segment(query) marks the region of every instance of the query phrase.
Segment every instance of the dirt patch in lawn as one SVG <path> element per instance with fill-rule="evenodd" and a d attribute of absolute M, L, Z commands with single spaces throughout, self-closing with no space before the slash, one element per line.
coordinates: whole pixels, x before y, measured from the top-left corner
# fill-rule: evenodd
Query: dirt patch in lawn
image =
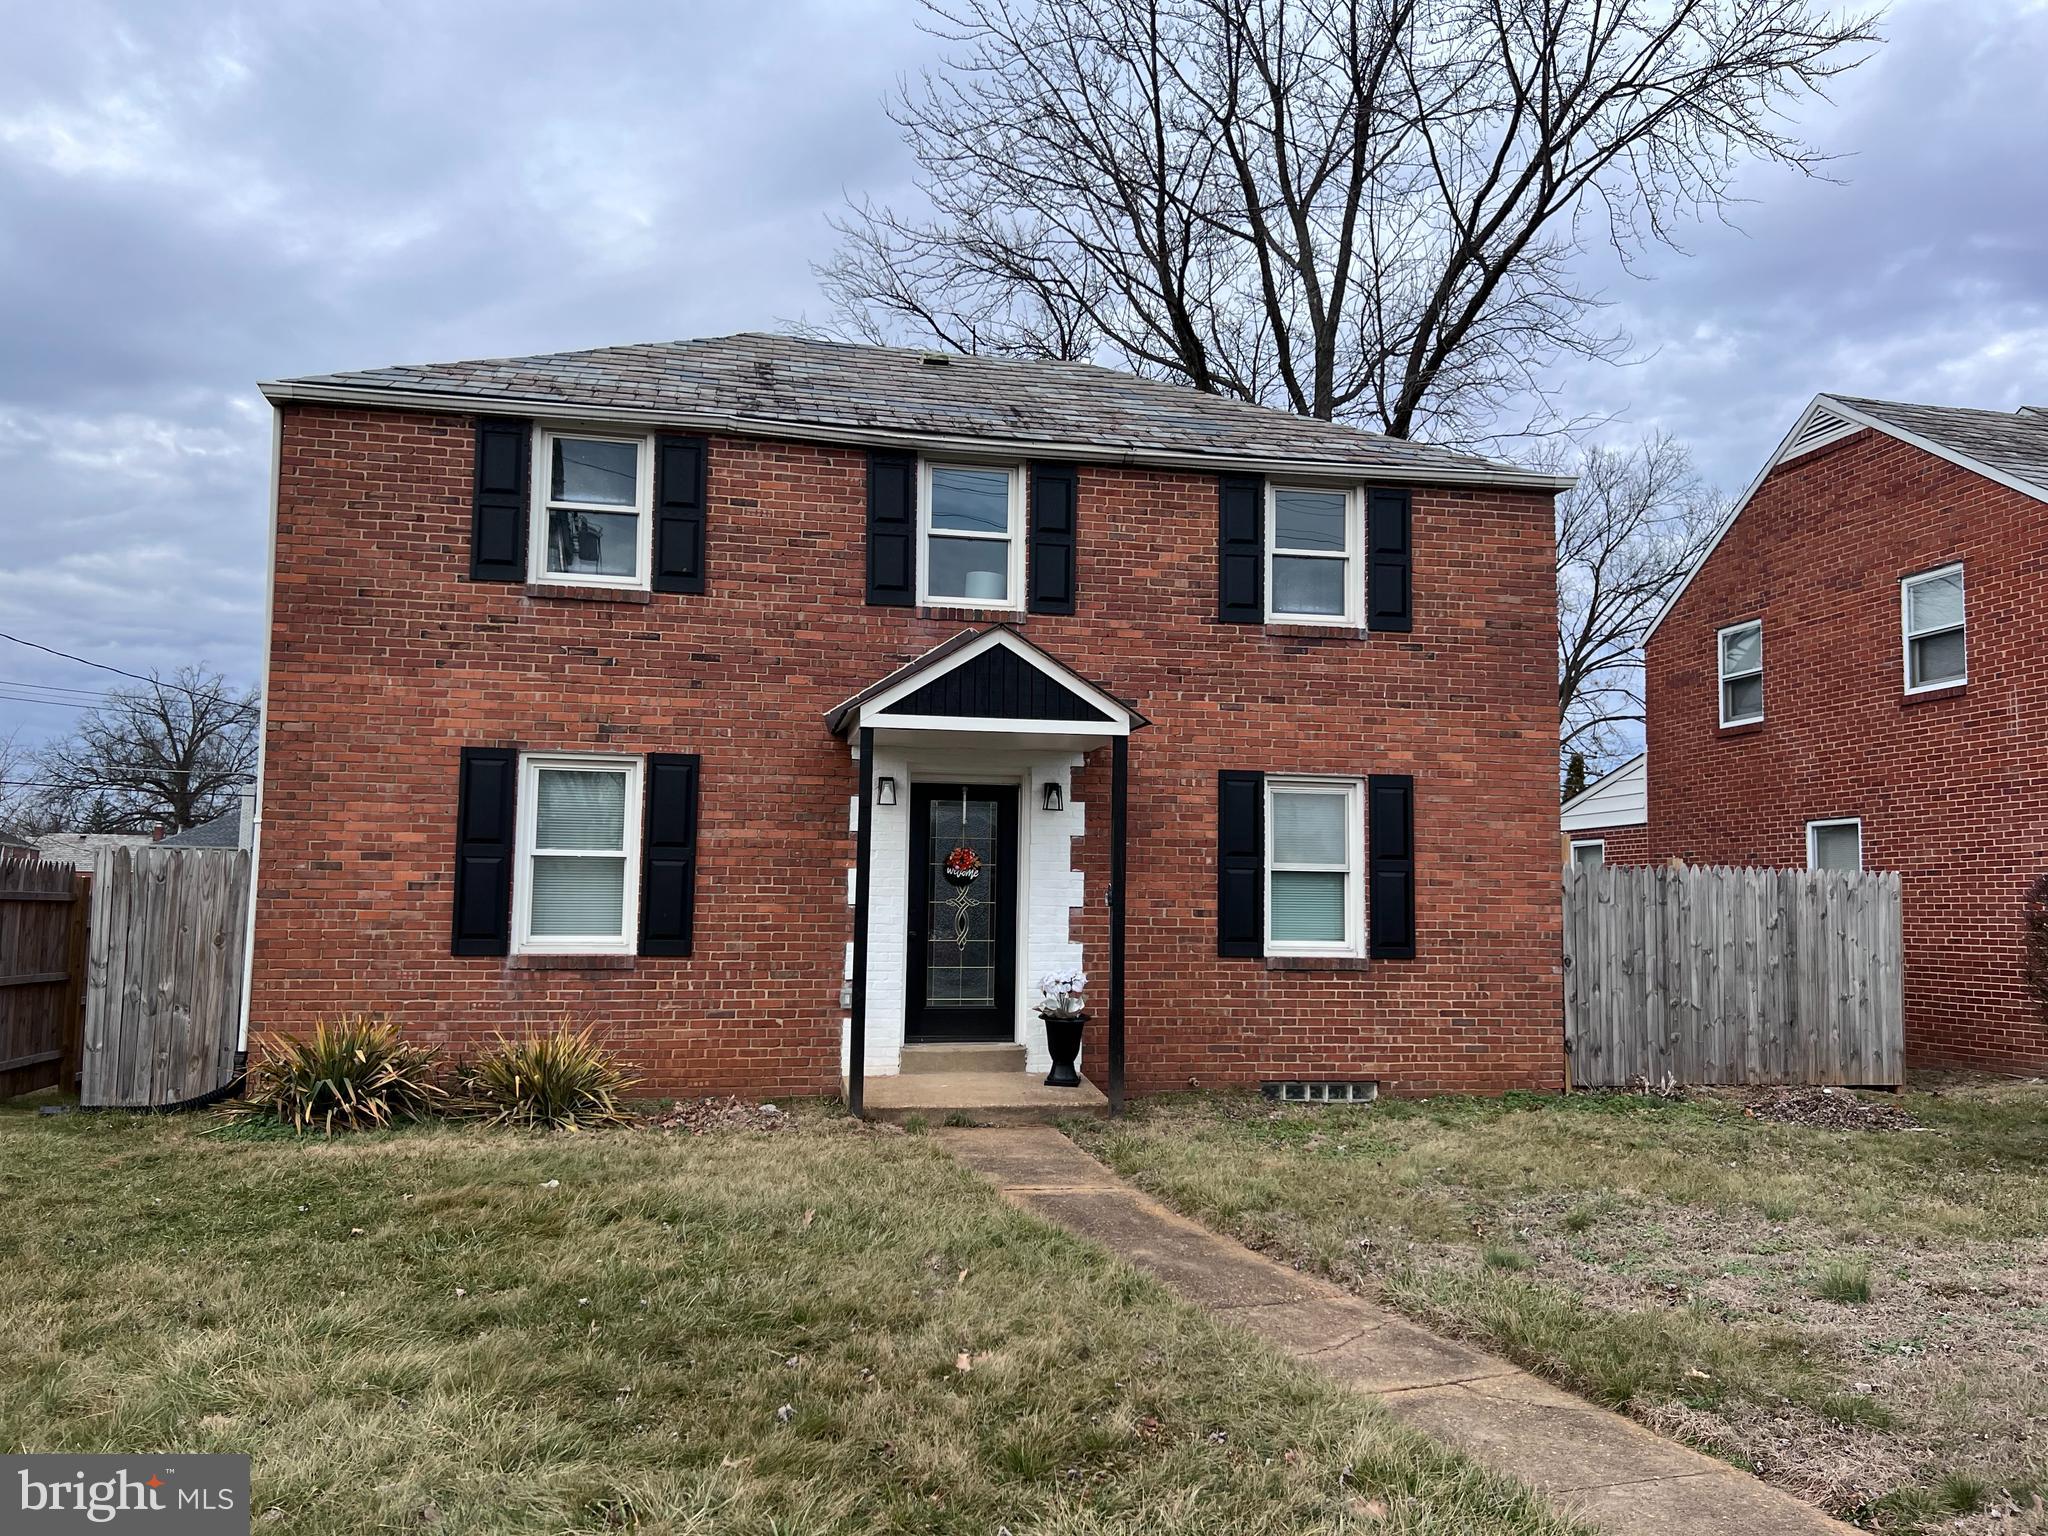
<path fill-rule="evenodd" d="M 1836 1088 L 1824 1087 L 1777 1087 L 1719 1090 L 1699 1095 L 1704 1098 L 1719 1098 L 1738 1105 L 1749 1118 L 1822 1129 L 1873 1131 L 1926 1129 L 1896 1105 Z"/>
<path fill-rule="evenodd" d="M 747 1100 L 734 1096 L 681 1100 L 648 1117 L 646 1125 L 664 1132 L 682 1132 L 692 1135 L 738 1132 L 773 1132 L 792 1129 L 797 1118 L 778 1104 Z"/>

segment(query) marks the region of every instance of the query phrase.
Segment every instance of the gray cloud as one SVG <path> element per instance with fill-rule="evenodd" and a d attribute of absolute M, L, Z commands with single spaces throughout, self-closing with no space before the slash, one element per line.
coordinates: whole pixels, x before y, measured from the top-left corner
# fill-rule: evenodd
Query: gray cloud
<path fill-rule="evenodd" d="M 826 251 L 842 188 L 900 196 L 909 170 L 879 104 L 896 78 L 934 53 L 904 3 L 232 6 L 183 0 L 126 4 L 10 7 L 0 75 L 0 627 L 136 671 L 200 660 L 253 679 L 259 651 L 269 416 L 252 385 L 272 375 L 754 329 L 818 306 L 807 265 Z M 2022 0 L 1906 0 L 1879 58 L 1806 115 L 1814 139 L 1844 154 L 1840 187 L 1758 172 L 1740 229 L 1695 230 L 1688 255 L 1651 259 L 1646 282 L 1590 266 L 1649 359 L 1636 368 L 1574 370 L 1572 403 L 1621 414 L 1617 433 L 1662 426 L 1695 443 L 1715 479 L 1739 487 L 1808 395 L 1821 387 L 2001 406 L 2048 398 L 2039 367 L 2048 326 L 2042 207 L 2048 187 L 2048 118 L 2033 108 L 2048 70 L 2048 9 Z M 108 679 L 0 645 L 0 676 L 95 687 Z M 0 734 L 60 729 L 68 713 L 0 702 Z"/>

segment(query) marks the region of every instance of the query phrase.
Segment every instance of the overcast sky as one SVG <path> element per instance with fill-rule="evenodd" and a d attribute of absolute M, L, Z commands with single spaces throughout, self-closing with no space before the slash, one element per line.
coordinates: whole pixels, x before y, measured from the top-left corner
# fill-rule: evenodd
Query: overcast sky
<path fill-rule="evenodd" d="M 0 0 L 0 503 L 0 629 L 139 672 L 198 661 L 253 682 L 259 661 L 270 418 L 255 381 L 288 374 L 755 330 L 819 309 L 808 264 L 831 247 L 825 220 L 848 190 L 900 195 L 910 169 L 880 106 L 894 79 L 932 55 L 905 1 L 586 4 L 230 4 L 217 0 Z M 1838 186 L 1757 173 L 1738 229 L 1707 226 L 1635 278 L 1599 269 L 1615 317 L 1634 334 L 1644 361 L 1576 376 L 1572 404 L 1616 414 L 1615 436 L 1663 427 L 1692 442 L 1708 475 L 1731 492 L 1744 484 L 1806 398 L 1819 389 L 1997 407 L 2048 400 L 2048 112 L 2048 4 L 2041 0 L 1900 0 L 1876 59 L 1801 116 L 1808 136 L 1841 156 Z M 74 713 L 3 696 L 22 681 L 94 690 L 116 680 L 0 641 L 0 737 L 64 729 Z"/>

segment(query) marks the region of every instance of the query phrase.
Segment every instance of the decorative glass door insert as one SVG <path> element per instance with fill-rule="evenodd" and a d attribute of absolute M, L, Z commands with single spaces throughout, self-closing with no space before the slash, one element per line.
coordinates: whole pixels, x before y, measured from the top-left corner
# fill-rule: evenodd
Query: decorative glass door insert
<path fill-rule="evenodd" d="M 1014 786 L 921 784 L 913 785 L 906 1034 L 911 1039 L 1008 1040 L 1014 1037 L 1015 887 L 1017 792 Z"/>

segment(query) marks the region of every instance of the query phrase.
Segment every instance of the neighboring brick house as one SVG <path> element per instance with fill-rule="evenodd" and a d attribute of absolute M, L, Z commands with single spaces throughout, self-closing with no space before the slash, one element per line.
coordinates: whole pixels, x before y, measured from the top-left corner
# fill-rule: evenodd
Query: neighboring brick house
<path fill-rule="evenodd" d="M 589 1020 L 661 1091 L 824 1092 L 897 1073 L 933 1042 L 998 1042 L 1045 1071 L 1035 979 L 1074 966 L 1091 974 L 1084 1069 L 1136 1089 L 1282 1081 L 1371 1082 L 1402 1093 L 1560 1086 L 1552 517 L 1558 479 L 1078 364 L 1037 364 L 749 336 L 276 381 L 277 477 L 252 1018 L 257 1038 L 345 1010 L 380 1010 L 457 1056 L 502 1031 Z M 976 884 L 953 885 L 944 867 L 964 847 L 983 865 Z"/>
<path fill-rule="evenodd" d="M 1906 1045 L 1914 1062 L 2030 1071 L 2048 1067 L 2048 1022 L 2021 986 L 2021 904 L 2028 882 L 2048 868 L 2048 447 L 2048 414 L 1915 406 L 1823 394 L 1807 408 L 1651 631 L 1646 645 L 1650 853 L 1698 862 L 1895 869 L 1903 876 Z"/>
<path fill-rule="evenodd" d="M 1559 818 L 1565 862 L 1586 865 L 1639 865 L 1650 862 L 1647 793 L 1647 753 L 1639 753 L 1589 785 L 1562 806 Z"/>

